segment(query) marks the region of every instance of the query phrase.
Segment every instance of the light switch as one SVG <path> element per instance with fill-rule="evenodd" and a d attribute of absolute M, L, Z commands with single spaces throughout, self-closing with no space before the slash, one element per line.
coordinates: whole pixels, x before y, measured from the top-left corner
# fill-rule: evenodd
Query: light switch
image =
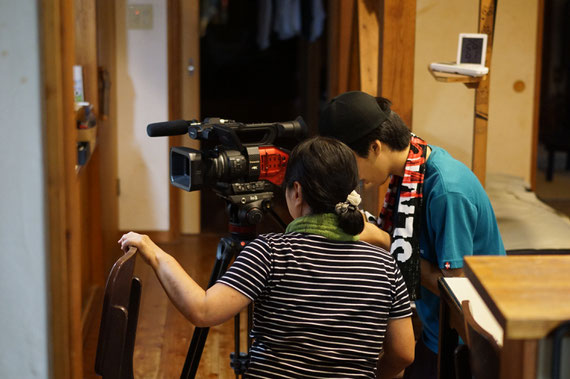
<path fill-rule="evenodd" d="M 130 4 L 127 8 L 127 29 L 153 29 L 153 4 Z"/>

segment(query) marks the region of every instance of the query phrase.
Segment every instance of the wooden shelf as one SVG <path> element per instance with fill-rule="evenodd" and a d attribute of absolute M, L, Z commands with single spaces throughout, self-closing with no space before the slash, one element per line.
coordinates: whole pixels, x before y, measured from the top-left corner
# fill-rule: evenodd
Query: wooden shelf
<path fill-rule="evenodd" d="M 79 142 L 88 142 L 90 146 L 90 153 L 92 153 L 95 148 L 97 140 L 97 126 L 96 126 L 85 129 L 78 129 L 77 131 L 78 135 L 77 140 Z"/>
<path fill-rule="evenodd" d="M 463 83 L 469 88 L 476 88 L 480 82 L 487 80 L 487 75 L 476 77 L 451 73 L 436 71 L 432 70 L 428 64 L 428 70 L 435 79 L 435 80 L 440 82 L 455 83 Z"/>
<path fill-rule="evenodd" d="M 96 147 L 97 143 L 97 126 L 95 126 L 85 129 L 77 129 L 77 141 L 78 157 L 78 161 L 76 165 L 76 172 L 78 173 L 81 169 L 81 168 L 86 166 L 90 159 Z M 82 160 L 79 159 L 80 152 L 84 155 Z"/>
<path fill-rule="evenodd" d="M 92 105 L 88 103 L 76 103 L 76 116 L 77 138 L 77 151 L 78 153 L 76 167 L 76 172 L 77 172 L 88 163 L 95 149 L 97 142 L 97 121 Z"/>

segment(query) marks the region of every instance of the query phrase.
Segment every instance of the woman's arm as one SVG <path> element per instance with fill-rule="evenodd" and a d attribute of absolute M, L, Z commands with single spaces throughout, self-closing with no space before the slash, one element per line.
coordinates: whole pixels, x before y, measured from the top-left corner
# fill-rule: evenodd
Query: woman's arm
<path fill-rule="evenodd" d="M 392 319 L 388 321 L 387 329 L 383 345 L 383 352 L 377 364 L 377 378 L 382 379 L 390 379 L 394 378 L 414 361 L 414 355 L 415 343 L 411 317 L 404 317 L 406 318 Z"/>
<path fill-rule="evenodd" d="M 119 243 L 124 251 L 128 250 L 129 246 L 135 246 L 146 263 L 152 267 L 161 284 L 171 301 L 184 316 L 196 326 L 205 327 L 220 324 L 232 317 L 251 302 L 249 298 L 230 287 L 223 284 L 217 283 L 205 291 L 191 278 L 175 259 L 160 248 L 147 236 L 130 232 L 121 237 Z"/>

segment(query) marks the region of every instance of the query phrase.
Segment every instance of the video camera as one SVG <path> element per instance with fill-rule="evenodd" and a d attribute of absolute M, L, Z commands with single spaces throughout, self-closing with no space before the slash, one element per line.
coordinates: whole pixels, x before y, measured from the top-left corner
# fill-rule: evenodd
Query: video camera
<path fill-rule="evenodd" d="M 281 143 L 293 139 L 300 140 L 307 135 L 307 127 L 302 118 L 298 117 L 295 121 L 269 123 L 245 124 L 218 118 L 206 118 L 204 122 L 179 120 L 149 124 L 146 131 L 150 137 L 183 135 L 187 133 L 190 138 L 202 141 L 201 150 L 178 146 L 170 149 L 170 180 L 173 185 L 187 191 L 193 191 L 210 187 L 226 201 L 230 236 L 221 238 L 216 254 L 216 260 L 208 286 L 212 286 L 223 274 L 231 261 L 256 234 L 256 225 L 260 223 L 265 212 L 272 215 L 284 230 L 285 224 L 272 209 L 271 201 L 275 187 L 282 185 L 289 157 L 289 150 L 272 145 L 279 138 Z M 191 378 L 195 377 L 209 328 L 195 328 L 182 373 L 181 378 Z M 236 377 L 244 373 L 249 360 L 249 354 L 240 351 L 240 331 L 239 325 L 234 331 L 235 352 L 231 354 L 231 365 L 236 373 Z M 251 330 L 251 304 L 248 308 L 248 323 Z M 239 314 L 235 316 L 235 324 L 240 325 Z M 247 346 L 251 345 L 250 335 Z"/>
<path fill-rule="evenodd" d="M 270 200 L 273 196 L 273 186 L 280 186 L 283 181 L 290 151 L 273 145 L 277 139 L 303 139 L 307 133 L 307 127 L 301 116 L 293 121 L 268 123 L 246 124 L 218 118 L 206 118 L 203 122 L 180 120 L 155 123 L 147 125 L 147 133 L 150 137 L 182 135 L 187 133 L 191 139 L 202 140 L 202 151 L 182 146 L 172 147 L 170 153 L 170 178 L 171 184 L 186 191 L 193 191 L 208 187 L 212 188 L 218 195 L 232 204 L 245 205 L 249 203 Z M 258 215 L 250 219 L 252 223 L 262 216 Z"/>

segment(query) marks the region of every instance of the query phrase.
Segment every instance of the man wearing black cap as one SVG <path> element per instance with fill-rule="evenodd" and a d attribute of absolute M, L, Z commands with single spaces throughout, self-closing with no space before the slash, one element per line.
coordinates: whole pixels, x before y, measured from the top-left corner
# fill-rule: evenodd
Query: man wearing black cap
<path fill-rule="evenodd" d="M 319 125 L 319 131 L 321 135 L 337 138 L 349 146 L 356 155 L 360 179 L 366 184 L 381 185 L 391 177 L 390 184 L 382 210 L 376 222 L 378 227 L 368 223 L 360 239 L 388 248 L 397 261 L 404 277 L 410 297 L 416 300 L 416 308 L 422 324 L 422 333 L 417 342 L 414 362 L 406 371 L 405 378 L 435 378 L 437 374 L 437 360 L 439 325 L 439 296 L 436 280 L 442 276 L 463 276 L 463 256 L 470 255 L 505 254 L 493 209 L 485 191 L 475 175 L 466 166 L 449 155 L 444 149 L 428 144 L 412 133 L 398 115 L 390 109 L 390 103 L 387 99 L 374 97 L 363 92 L 355 91 L 339 95 L 328 103 L 323 110 Z"/>

